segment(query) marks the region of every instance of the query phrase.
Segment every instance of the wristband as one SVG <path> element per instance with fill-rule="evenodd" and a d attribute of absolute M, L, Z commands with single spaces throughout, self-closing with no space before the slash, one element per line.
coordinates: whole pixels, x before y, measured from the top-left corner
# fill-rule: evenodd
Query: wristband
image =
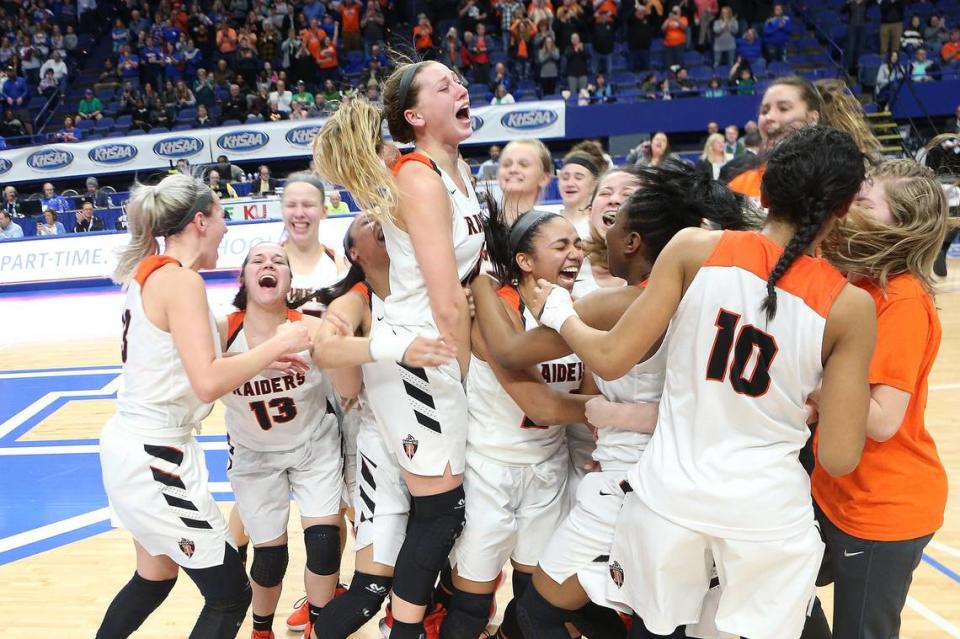
<path fill-rule="evenodd" d="M 559 332 L 564 323 L 571 317 L 577 316 L 569 291 L 561 287 L 553 287 L 549 293 L 539 320 L 541 324 Z"/>
<path fill-rule="evenodd" d="M 402 363 L 405 353 L 417 336 L 416 334 L 411 334 L 399 336 L 390 329 L 376 331 L 370 338 L 369 343 L 369 350 L 372 360 L 380 362 L 395 362 Z"/>

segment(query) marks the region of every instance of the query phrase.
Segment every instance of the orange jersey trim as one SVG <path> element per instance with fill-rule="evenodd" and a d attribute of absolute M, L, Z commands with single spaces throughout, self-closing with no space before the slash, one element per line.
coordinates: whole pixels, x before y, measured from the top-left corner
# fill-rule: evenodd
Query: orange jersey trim
<path fill-rule="evenodd" d="M 822 317 L 826 319 L 834 301 L 847 282 L 843 275 L 825 260 L 801 254 L 775 285 L 778 289 L 802 299 L 804 303 Z M 766 281 L 784 250 L 784 249 L 760 233 L 748 231 L 724 231 L 721 238 L 703 266 L 737 267 L 748 271 Z"/>
<path fill-rule="evenodd" d="M 369 307 L 371 304 L 371 292 L 369 287 L 366 282 L 357 282 L 348 292 L 354 292 L 362 296 L 366 302 Z"/>
<path fill-rule="evenodd" d="M 748 170 L 736 176 L 729 182 L 728 187 L 734 192 L 748 197 L 761 198 L 761 185 L 766 166 L 765 165 L 760 167 Z"/>
<path fill-rule="evenodd" d="M 391 170 L 394 176 L 398 175 L 399 171 L 403 165 L 409 162 L 419 162 L 429 167 L 435 172 L 439 174 L 439 170 L 435 162 L 424 154 L 417 152 L 411 152 L 401 157 L 393 166 Z"/>
<path fill-rule="evenodd" d="M 227 332 L 226 347 L 229 348 L 242 330 L 245 317 L 245 311 L 238 311 L 227 315 Z"/>
<path fill-rule="evenodd" d="M 513 309 L 517 314 L 522 316 L 522 312 L 523 304 L 518 292 L 513 286 L 505 285 L 496 291 L 497 295 L 508 303 L 511 309 Z"/>
<path fill-rule="evenodd" d="M 144 259 L 139 265 L 135 274 L 134 278 L 142 288 L 150 275 L 160 268 L 168 264 L 174 264 L 181 265 L 179 261 L 171 257 L 163 255 L 153 255 Z"/>

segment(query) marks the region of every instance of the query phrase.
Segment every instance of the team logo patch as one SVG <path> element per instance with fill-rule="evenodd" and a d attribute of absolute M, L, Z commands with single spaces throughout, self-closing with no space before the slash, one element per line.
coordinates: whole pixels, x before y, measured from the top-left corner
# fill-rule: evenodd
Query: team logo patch
<path fill-rule="evenodd" d="M 418 440 L 411 435 L 409 433 L 402 441 L 404 451 L 408 458 L 412 460 L 417 451 L 419 444 Z"/>
<path fill-rule="evenodd" d="M 612 580 L 618 588 L 622 588 L 624 581 L 624 572 L 620 564 L 616 560 L 609 565 L 609 572 Z"/>
<path fill-rule="evenodd" d="M 182 538 L 178 543 L 180 549 L 188 558 L 193 556 L 195 552 L 195 542 L 193 541 Z"/>

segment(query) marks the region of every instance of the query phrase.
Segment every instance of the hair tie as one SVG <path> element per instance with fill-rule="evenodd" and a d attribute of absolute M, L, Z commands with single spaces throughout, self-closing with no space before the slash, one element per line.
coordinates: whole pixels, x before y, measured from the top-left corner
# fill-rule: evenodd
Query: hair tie
<path fill-rule="evenodd" d="M 522 241 L 530 231 L 534 227 L 544 220 L 554 217 L 559 217 L 559 215 L 548 211 L 538 210 L 531 210 L 518 218 L 509 231 L 508 242 L 511 255 L 516 254 L 517 248 Z"/>
<path fill-rule="evenodd" d="M 409 90 L 412 84 L 415 74 L 423 63 L 424 62 L 410 63 L 404 70 L 401 77 L 398 93 L 399 103 L 400 108 L 402 109 L 406 108 L 406 102 Z"/>
<path fill-rule="evenodd" d="M 595 163 L 590 161 L 585 158 L 575 156 L 564 161 L 563 166 L 572 165 L 570 164 L 582 166 L 587 169 L 595 178 L 599 176 L 599 170 Z"/>

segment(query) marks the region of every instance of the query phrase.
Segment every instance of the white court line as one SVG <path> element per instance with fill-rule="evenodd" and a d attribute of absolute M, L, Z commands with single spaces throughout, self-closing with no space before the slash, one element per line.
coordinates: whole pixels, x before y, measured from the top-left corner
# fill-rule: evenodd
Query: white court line
<path fill-rule="evenodd" d="M 5 456 L 55 455 L 58 454 L 90 454 L 99 452 L 99 444 L 78 444 L 76 445 L 36 446 L 20 446 L 4 448 L 0 448 L 0 457 Z M 208 441 L 199 443 L 204 450 L 227 450 L 228 448 L 226 441 Z"/>
<path fill-rule="evenodd" d="M 906 600 L 906 605 L 943 631 L 949 636 L 960 639 L 960 630 L 947 620 L 928 608 L 912 597 L 908 596 Z"/>
<path fill-rule="evenodd" d="M 118 377 L 98 390 L 89 390 L 61 391 L 49 392 L 0 425 L 0 437 L 4 437 L 20 426 L 30 418 L 60 398 L 77 398 L 102 395 L 115 393 L 122 383 L 122 377 Z"/>
<path fill-rule="evenodd" d="M 109 519 L 109 508 L 102 508 L 97 510 L 23 532 L 0 539 L 0 552 L 4 552 L 18 548 L 104 521 Z"/>
<path fill-rule="evenodd" d="M 955 557 L 960 557 L 960 551 L 948 545 L 937 541 L 933 540 L 928 543 L 929 547 L 934 549 L 951 555 Z"/>
<path fill-rule="evenodd" d="M 118 367 L 116 368 L 90 369 L 66 369 L 55 371 L 29 372 L 31 371 L 12 373 L 0 373 L 0 379 L 38 378 L 49 377 L 83 376 L 88 375 L 121 374 L 122 369 Z"/>

